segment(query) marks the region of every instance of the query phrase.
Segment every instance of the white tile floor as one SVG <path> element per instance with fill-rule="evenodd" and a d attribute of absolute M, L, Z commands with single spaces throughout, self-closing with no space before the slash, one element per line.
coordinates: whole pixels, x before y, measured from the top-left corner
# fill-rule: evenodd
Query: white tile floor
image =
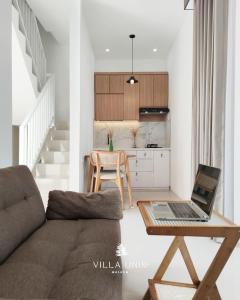
<path fill-rule="evenodd" d="M 147 287 L 147 280 L 153 276 L 161 260 L 164 256 L 172 240 L 172 237 L 149 236 L 146 234 L 145 227 L 138 209 L 136 208 L 124 210 L 124 217 L 121 222 L 122 238 L 122 242 L 129 254 L 123 258 L 123 263 L 128 264 L 133 263 L 137 266 L 141 264 L 140 268 L 134 269 L 127 268 L 128 274 L 123 274 L 123 300 L 141 300 Z M 220 292 L 223 300 L 240 300 L 240 248 L 236 248 L 221 275 L 217 283 Z M 187 238 L 186 240 L 195 265 L 201 279 L 219 247 L 217 243 L 207 238 Z M 165 278 L 169 280 L 175 280 L 191 282 L 181 257 L 178 253 L 169 268 Z M 140 191 L 142 192 L 134 192 L 134 200 L 177 199 L 177 198 L 172 192 Z M 172 298 L 170 300 L 176 300 Z M 182 298 L 180 300 L 186 300 Z"/>

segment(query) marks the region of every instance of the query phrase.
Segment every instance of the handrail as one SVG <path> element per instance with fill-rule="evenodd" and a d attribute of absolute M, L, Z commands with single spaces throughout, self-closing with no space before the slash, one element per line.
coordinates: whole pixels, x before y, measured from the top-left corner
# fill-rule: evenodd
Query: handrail
<path fill-rule="evenodd" d="M 20 21 L 20 28 L 24 34 L 26 39 L 27 45 L 27 49 L 30 53 L 33 63 L 33 70 L 37 76 L 38 82 L 38 87 L 40 91 L 43 88 L 46 82 L 47 78 L 47 61 L 38 26 L 36 17 L 34 13 L 26 1 L 27 0 L 12 0 L 14 7 L 18 10 Z"/>
<path fill-rule="evenodd" d="M 20 127 L 19 146 L 19 164 L 26 165 L 32 170 L 37 162 L 38 157 L 41 150 L 45 142 L 47 136 L 50 129 L 54 124 L 55 108 L 55 80 L 54 75 L 50 75 L 48 79 L 45 86 L 39 96 L 35 107 L 32 111 L 26 118 Z"/>

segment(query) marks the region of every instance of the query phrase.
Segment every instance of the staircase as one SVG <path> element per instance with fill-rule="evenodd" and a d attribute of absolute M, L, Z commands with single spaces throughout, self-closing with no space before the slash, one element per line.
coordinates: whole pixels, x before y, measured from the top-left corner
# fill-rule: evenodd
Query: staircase
<path fill-rule="evenodd" d="M 53 127 L 50 131 L 49 137 L 40 155 L 40 159 L 34 171 L 35 175 L 36 182 L 40 191 L 45 207 L 47 206 L 48 196 L 49 191 L 54 190 L 68 190 L 69 174 L 69 130 L 58 130 Z"/>
<path fill-rule="evenodd" d="M 19 40 L 20 45 L 24 54 L 25 61 L 29 71 L 30 78 L 37 96 L 39 92 L 43 89 L 47 80 L 47 61 L 44 49 L 38 27 L 37 20 L 34 13 L 25 0 L 12 0 L 12 21 L 15 32 Z"/>
<path fill-rule="evenodd" d="M 16 104 L 27 108 L 28 112 L 24 119 L 21 121 L 19 129 L 19 163 L 28 166 L 34 176 L 42 196 L 45 207 L 47 206 L 49 190 L 68 190 L 69 164 L 69 131 L 55 129 L 55 78 L 53 74 L 47 74 L 47 62 L 38 26 L 38 22 L 36 17 L 26 0 L 12 0 L 12 8 L 13 40 L 18 43 L 27 68 L 26 73 L 30 74 L 23 80 L 31 82 L 35 95 L 35 104 L 31 107 L 22 102 L 18 90 L 15 91 Z M 22 89 L 23 99 L 26 97 L 26 89 Z M 16 65 L 20 62 L 16 58 Z"/>
<path fill-rule="evenodd" d="M 27 50 L 27 41 L 26 37 L 23 32 L 20 28 L 20 15 L 16 8 L 12 5 L 12 25 L 13 43 L 15 42 L 15 38 L 17 38 L 23 57 L 28 72 L 29 78 L 32 84 L 32 87 L 34 91 L 36 97 L 37 97 L 39 93 L 38 86 L 38 80 L 36 74 L 33 69 L 33 61 L 31 56 Z"/>

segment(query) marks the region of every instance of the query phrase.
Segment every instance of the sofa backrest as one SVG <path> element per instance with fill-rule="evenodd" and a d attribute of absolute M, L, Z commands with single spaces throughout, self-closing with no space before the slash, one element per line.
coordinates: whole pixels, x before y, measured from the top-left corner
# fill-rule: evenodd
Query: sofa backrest
<path fill-rule="evenodd" d="M 40 194 L 30 170 L 24 166 L 19 166 L 2 169 L 0 169 L 0 264 L 32 233 L 42 225 L 45 221 L 45 211 Z"/>

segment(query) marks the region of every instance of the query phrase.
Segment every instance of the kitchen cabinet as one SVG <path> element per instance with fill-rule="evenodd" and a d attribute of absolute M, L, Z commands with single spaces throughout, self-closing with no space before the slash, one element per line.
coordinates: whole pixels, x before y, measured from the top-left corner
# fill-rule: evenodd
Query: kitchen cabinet
<path fill-rule="evenodd" d="M 153 94 L 153 90 L 154 76 L 152 75 L 141 75 L 139 76 L 140 88 L 140 107 L 153 107 L 154 105 Z"/>
<path fill-rule="evenodd" d="M 132 85 L 125 82 L 129 79 L 130 73 L 95 73 L 95 119 L 98 120 L 108 121 L 123 120 L 134 120 L 146 122 L 149 121 L 164 121 L 166 116 L 154 115 L 139 115 L 139 107 L 168 107 L 168 73 L 164 72 L 154 73 L 142 73 L 135 73 L 134 75 L 139 82 L 136 84 Z M 109 99 L 113 101 L 112 96 L 106 96 L 109 95 L 122 95 L 123 103 L 117 97 L 118 101 L 107 104 L 105 100 Z M 121 110 L 115 114 L 111 111 L 111 106 L 116 108 Z M 105 107 L 108 111 L 104 112 Z M 99 95 L 104 95 L 104 97 L 100 97 Z M 98 104 L 101 102 L 103 106 Z M 115 107 L 114 103 L 118 103 Z M 121 115 L 123 110 L 123 116 Z"/>
<path fill-rule="evenodd" d="M 160 151 L 155 151 L 154 154 L 154 183 L 155 187 L 164 188 L 169 187 L 170 185 L 170 153 L 171 152 L 162 150 Z"/>
<path fill-rule="evenodd" d="M 157 75 L 154 75 L 153 88 L 153 106 L 156 107 L 168 107 L 168 75 L 166 74 L 161 74 Z"/>
<path fill-rule="evenodd" d="M 115 121 L 122 121 L 123 119 L 124 114 L 123 101 L 123 95 L 119 94 L 97 94 L 96 97 L 95 101 L 96 111 L 95 119 L 99 121 L 106 121 L 110 120 Z"/>
<path fill-rule="evenodd" d="M 129 159 L 129 165 L 132 183 L 132 188 L 157 188 L 170 189 L 170 151 L 168 150 L 156 149 L 158 150 L 145 149 L 147 150 L 125 151 L 129 154 L 135 155 L 136 157 Z"/>
<path fill-rule="evenodd" d="M 110 89 L 110 93 L 113 94 L 123 94 L 124 92 L 124 76 L 122 75 L 110 75 L 109 79 Z"/>
<path fill-rule="evenodd" d="M 124 120 L 139 120 L 139 83 L 134 84 L 132 85 L 126 82 L 129 78 L 129 75 L 125 75 L 124 78 Z M 139 80 L 138 76 L 135 76 L 136 79 Z"/>
<path fill-rule="evenodd" d="M 131 180 L 131 184 L 133 189 L 170 189 L 170 149 L 157 149 L 153 150 L 149 149 L 143 150 L 138 150 L 125 150 L 126 154 L 133 155 L 136 157 L 129 158 L 129 165 Z M 116 187 L 115 183 L 110 183 L 106 182 L 103 187 L 112 188 Z M 124 188 L 128 187 L 126 181 L 124 181 Z"/>
<path fill-rule="evenodd" d="M 110 91 L 110 79 L 109 75 L 96 75 L 95 78 L 95 93 L 98 94 L 108 94 Z"/>

